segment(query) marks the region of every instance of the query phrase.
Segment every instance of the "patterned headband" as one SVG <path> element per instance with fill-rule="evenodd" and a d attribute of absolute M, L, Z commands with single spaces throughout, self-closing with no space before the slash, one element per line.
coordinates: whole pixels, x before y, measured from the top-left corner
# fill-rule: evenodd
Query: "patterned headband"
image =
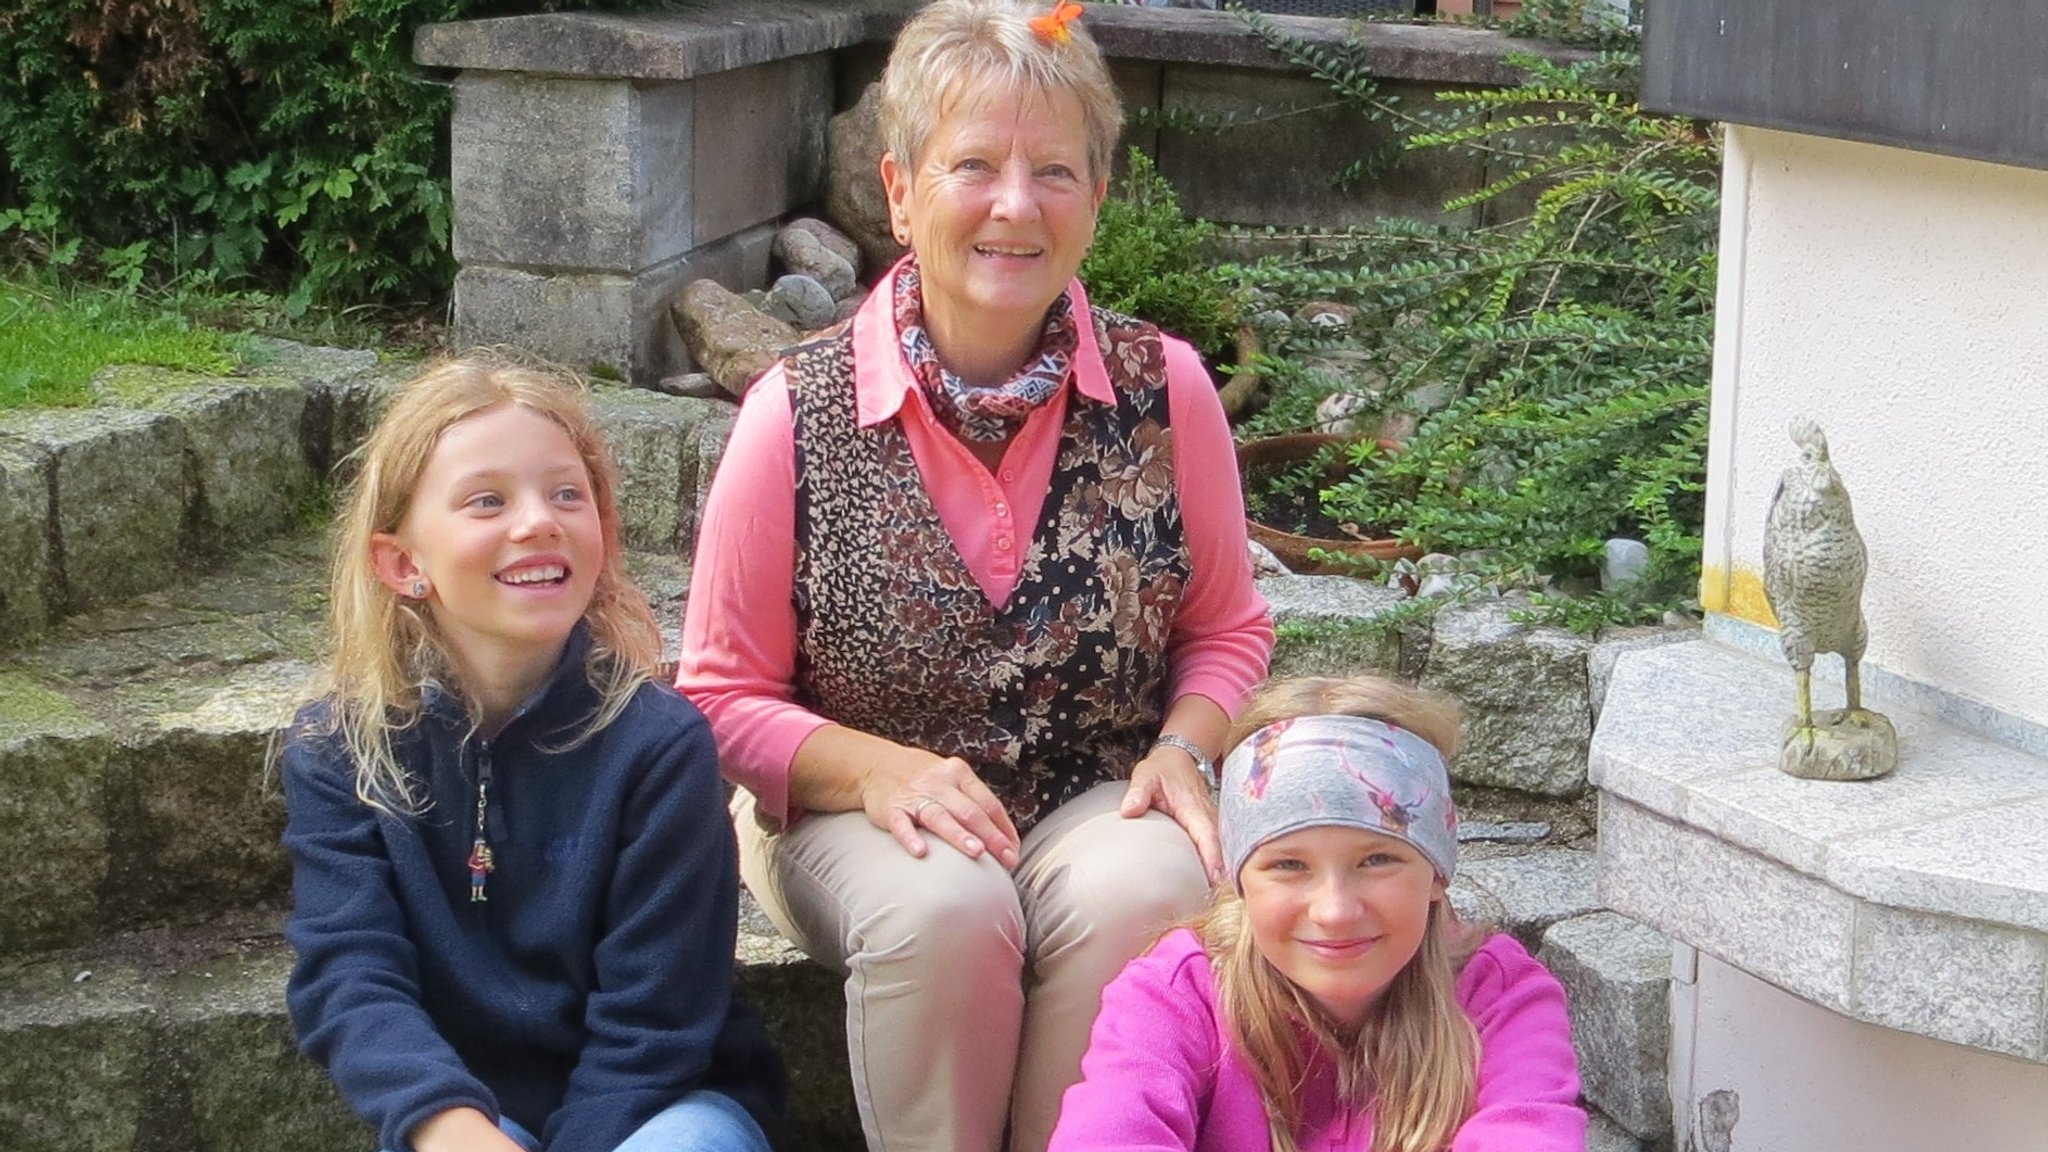
<path fill-rule="evenodd" d="M 1258 730 L 1236 747 L 1223 763 L 1220 802 L 1220 828 L 1223 851 L 1233 885 L 1250 854 L 1262 843 L 1304 828 L 1333 825 L 1359 828 L 1403 840 L 1422 854 L 1446 883 L 1456 868 L 1456 817 L 1446 763 L 1433 745 L 1412 732 L 1378 720 L 1346 715 L 1313 715 L 1279 721 Z"/>

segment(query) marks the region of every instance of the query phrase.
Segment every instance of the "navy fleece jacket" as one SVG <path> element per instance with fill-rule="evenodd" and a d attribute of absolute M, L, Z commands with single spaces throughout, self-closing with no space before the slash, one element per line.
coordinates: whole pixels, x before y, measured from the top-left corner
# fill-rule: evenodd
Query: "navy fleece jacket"
<path fill-rule="evenodd" d="M 377 1128 L 383 1148 L 408 1149 L 411 1129 L 442 1110 L 467 1105 L 541 1133 L 547 1152 L 606 1152 L 693 1087 L 713 1087 L 739 1100 L 766 1126 L 784 1091 L 781 1066 L 760 1024 L 732 1002 L 737 906 L 737 859 L 709 729 L 695 708 L 662 685 L 643 685 L 617 720 L 574 749 L 560 750 L 598 704 L 582 668 L 589 640 L 579 628 L 550 679 L 492 740 L 474 734 L 456 699 L 430 692 L 425 716 L 399 739 L 398 752 L 431 801 L 423 816 L 382 815 L 357 800 L 350 761 L 318 702 L 301 712 L 282 756 L 295 906 L 285 931 L 298 956 L 286 997 L 303 1051 L 326 1067 L 351 1105 Z M 472 902 L 470 868 L 479 770 L 490 774 L 488 829 L 497 867 L 488 878 L 486 902 Z"/>

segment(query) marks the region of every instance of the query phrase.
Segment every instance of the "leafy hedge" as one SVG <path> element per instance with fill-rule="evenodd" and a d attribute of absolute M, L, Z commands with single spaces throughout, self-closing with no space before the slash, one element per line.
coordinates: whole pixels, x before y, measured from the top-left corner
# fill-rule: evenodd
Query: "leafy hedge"
<path fill-rule="evenodd" d="M 424 301 L 443 294 L 451 276 L 447 179 L 449 89 L 409 61 L 413 32 L 426 23 L 527 11 L 600 6 L 584 0 L 155 0 L 0 0 L 0 193 L 0 207 L 54 211 L 62 232 L 103 250 L 146 242 L 150 265 L 173 275 L 198 272 L 227 282 L 250 276 L 303 302 Z M 649 7 L 659 0 L 604 0 L 606 9 Z"/>

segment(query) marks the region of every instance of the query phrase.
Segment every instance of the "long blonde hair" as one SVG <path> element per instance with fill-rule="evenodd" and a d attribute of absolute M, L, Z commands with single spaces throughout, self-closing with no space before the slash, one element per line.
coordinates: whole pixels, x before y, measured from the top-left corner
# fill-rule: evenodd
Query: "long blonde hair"
<path fill-rule="evenodd" d="M 410 775 L 396 755 L 394 738 L 418 722 L 427 684 L 458 686 L 440 630 L 427 606 L 398 596 L 378 578 L 372 562 L 372 540 L 380 533 L 396 532 L 406 517 L 417 485 L 446 429 L 462 420 L 507 405 L 522 407 L 557 424 L 570 439 L 589 474 L 592 498 L 602 531 L 603 559 L 584 618 L 593 637 L 585 669 L 601 700 L 597 710 L 564 746 L 573 747 L 615 720 L 641 684 L 652 677 L 660 659 L 660 633 L 651 609 L 624 571 L 615 475 L 603 438 L 589 416 L 582 387 L 568 378 L 483 355 L 438 362 L 402 388 L 355 455 L 360 466 L 336 521 L 330 592 L 331 658 L 319 695 L 329 699 L 328 728 L 343 738 L 355 766 L 357 795 L 368 805 L 389 812 L 418 813 L 421 803 Z"/>
<path fill-rule="evenodd" d="M 1373 1152 L 1443 1152 L 1475 1105 L 1479 1048 L 1477 1032 L 1456 998 L 1457 976 L 1485 933 L 1458 920 L 1445 899 L 1432 904 L 1418 954 L 1397 974 L 1362 1025 L 1348 1030 L 1273 966 L 1256 947 L 1242 900 L 1233 883 L 1221 885 L 1212 907 L 1191 924 L 1210 957 L 1231 1039 L 1257 1084 L 1267 1112 L 1274 1152 L 1298 1152 L 1296 1137 L 1302 1122 L 1300 1095 L 1317 1052 L 1326 1053 L 1336 1063 L 1340 1106 L 1374 1112 Z M 1450 760 L 1459 742 L 1459 718 L 1455 703 L 1392 681 L 1363 676 L 1349 679 L 1309 678 L 1275 681 L 1260 690 L 1233 726 L 1230 747 L 1274 721 L 1308 715 L 1355 715 L 1379 719 L 1417 733 Z"/>

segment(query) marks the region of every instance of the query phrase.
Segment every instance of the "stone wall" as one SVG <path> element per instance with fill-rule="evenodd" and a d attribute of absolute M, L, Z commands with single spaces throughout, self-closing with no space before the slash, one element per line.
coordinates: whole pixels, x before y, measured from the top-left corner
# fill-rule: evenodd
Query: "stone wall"
<path fill-rule="evenodd" d="M 414 51 L 420 63 L 454 70 L 453 168 L 456 336 L 458 344 L 510 344 L 645 385 L 694 367 L 667 308 L 682 286 L 705 277 L 736 291 L 766 287 L 774 223 L 825 199 L 827 120 L 858 101 L 911 2 L 786 0 L 770 5 L 725 0 L 676 11 L 635 15 L 560 13 L 431 26 L 420 31 Z M 1329 105 L 1328 88 L 1263 47 L 1245 26 L 1226 13 L 1103 5 L 1086 16 L 1132 109 L 1179 109 L 1241 118 L 1239 126 L 1216 135 L 1134 128 L 1126 139 L 1154 151 L 1190 213 L 1235 224 L 1340 227 L 1390 213 L 1474 222 L 1478 210 L 1444 213 L 1445 199 L 1478 186 L 1490 175 L 1477 159 L 1400 154 L 1389 126 Z M 1537 48 L 1485 31 L 1276 16 L 1273 22 L 1325 49 L 1354 51 L 1360 64 L 1412 108 L 1424 108 L 1442 88 L 1514 83 L 1507 51 Z M 873 180 L 877 155 L 835 165 L 858 179 Z M 1362 162 L 1365 178 L 1347 182 L 1344 173 Z"/>

